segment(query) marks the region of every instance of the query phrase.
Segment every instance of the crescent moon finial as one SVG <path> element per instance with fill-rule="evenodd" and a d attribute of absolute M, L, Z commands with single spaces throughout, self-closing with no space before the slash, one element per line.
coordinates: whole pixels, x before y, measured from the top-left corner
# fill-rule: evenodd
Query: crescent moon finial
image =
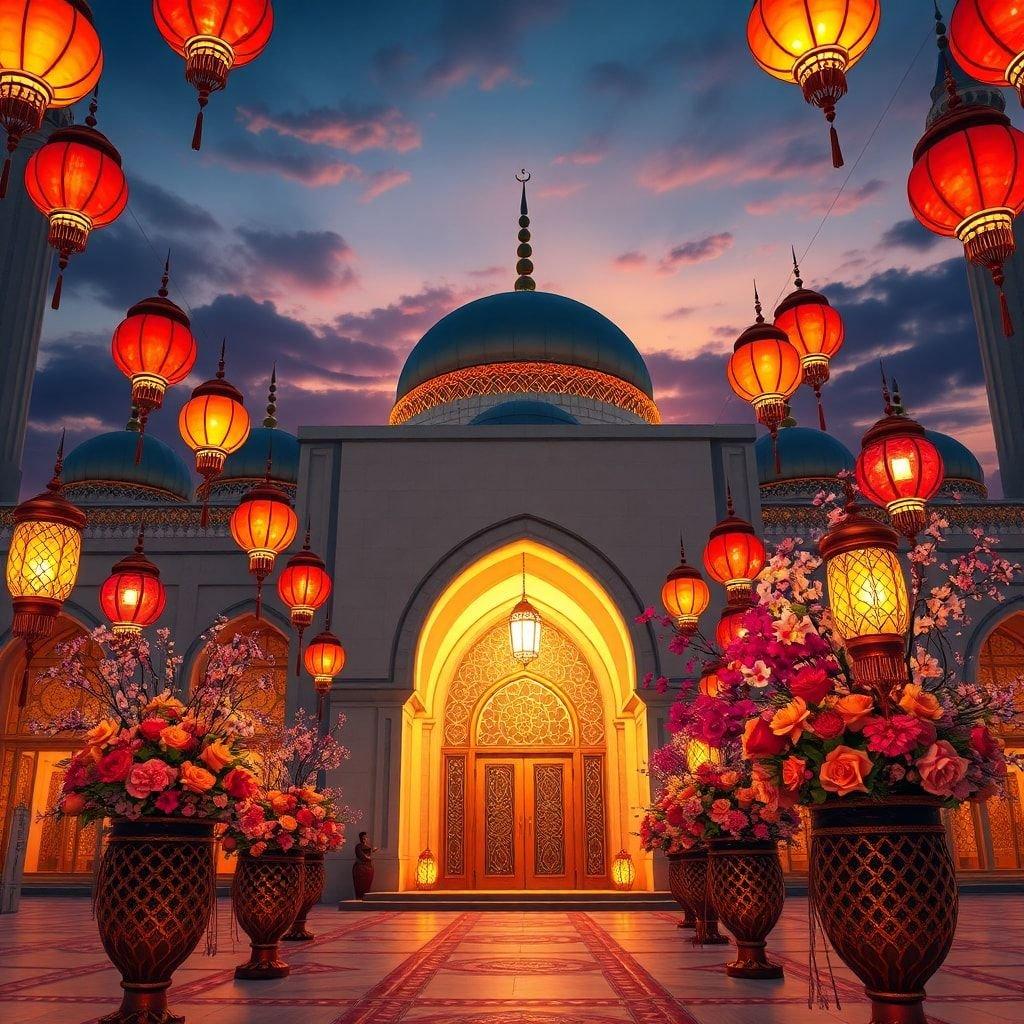
<path fill-rule="evenodd" d="M 532 176 L 524 167 L 515 176 L 516 180 L 524 184 L 530 180 Z"/>

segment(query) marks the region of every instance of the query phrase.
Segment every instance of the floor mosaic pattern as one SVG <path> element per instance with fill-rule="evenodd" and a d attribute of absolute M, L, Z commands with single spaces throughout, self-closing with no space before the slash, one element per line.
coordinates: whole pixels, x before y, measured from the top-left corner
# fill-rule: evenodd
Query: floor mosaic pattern
<path fill-rule="evenodd" d="M 244 959 L 245 939 L 232 937 L 226 900 L 221 902 L 220 949 L 213 958 L 195 954 L 177 974 L 171 1005 L 192 1024 L 208 1020 L 223 1024 L 687 1024 L 867 1024 L 869 1009 L 852 974 L 837 965 L 834 973 L 842 1006 L 827 1010 L 807 1009 L 806 902 L 793 898 L 771 940 L 771 949 L 787 970 L 784 982 L 745 982 L 727 978 L 719 969 L 726 947 L 693 948 L 676 915 L 662 912 L 466 913 L 421 911 L 344 913 L 320 906 L 309 918 L 318 939 L 307 944 L 285 944 L 292 977 L 272 982 L 235 982 L 232 967 Z M 0 1020 L 7 1024 L 60 1020 L 69 1024 L 93 1022 L 117 1006 L 118 977 L 105 961 L 86 899 L 28 898 L 18 915 L 0 917 Z M 1005 1024 L 1024 1021 L 1024 896 L 971 896 L 962 899 L 958 939 L 946 966 L 929 984 L 931 1024 Z"/>

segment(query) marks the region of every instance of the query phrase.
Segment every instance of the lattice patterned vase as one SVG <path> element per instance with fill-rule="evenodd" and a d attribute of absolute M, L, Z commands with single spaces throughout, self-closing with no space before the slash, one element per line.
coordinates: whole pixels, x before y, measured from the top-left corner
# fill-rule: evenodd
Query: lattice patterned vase
<path fill-rule="evenodd" d="M 199 820 L 143 819 L 133 821 L 113 820 L 96 882 L 96 918 L 103 948 L 122 977 L 123 999 L 119 1010 L 101 1019 L 107 1024 L 169 1024 L 185 1020 L 168 1011 L 167 994 L 174 972 L 195 949 L 211 921 L 216 905 L 216 884 L 213 823 Z"/>
<path fill-rule="evenodd" d="M 707 849 L 700 848 L 670 856 L 670 880 L 674 871 L 673 895 L 685 908 L 689 907 L 693 911 L 695 932 L 694 945 L 728 944 L 728 939 L 719 933 L 717 915 L 710 894 L 708 856 Z"/>
<path fill-rule="evenodd" d="M 309 941 L 316 937 L 308 929 L 306 925 L 307 916 L 314 906 L 319 903 L 325 887 L 325 859 L 323 853 L 306 853 L 303 892 L 303 896 L 297 916 L 288 931 L 282 938 L 286 941 Z"/>
<path fill-rule="evenodd" d="M 679 855 L 671 855 L 668 857 L 669 863 L 669 888 L 672 895 L 683 910 L 683 919 L 678 923 L 678 928 L 695 928 L 696 920 L 693 908 L 685 901 L 681 881 L 681 874 L 682 870 Z"/>
<path fill-rule="evenodd" d="M 752 979 L 779 979 L 783 977 L 783 967 L 767 959 L 765 939 L 781 917 L 785 894 L 783 877 L 777 846 L 772 842 L 744 842 L 729 840 L 712 840 L 709 844 L 709 867 L 711 896 L 721 921 L 734 937 L 737 948 L 737 959 L 725 966 L 727 976 Z"/>
<path fill-rule="evenodd" d="M 290 973 L 290 966 L 279 957 L 279 942 L 294 921 L 304 898 L 305 863 L 302 851 L 254 856 L 244 853 L 240 857 L 232 885 L 232 906 L 238 923 L 250 938 L 252 954 L 249 960 L 235 969 L 235 978 L 243 980 L 266 980 L 285 977 Z"/>
<path fill-rule="evenodd" d="M 863 982 L 872 1004 L 872 1024 L 926 1024 L 924 985 L 943 963 L 952 945 L 957 917 L 958 895 L 954 866 L 937 802 L 923 797 L 875 803 L 864 801 L 828 804 L 811 809 L 810 893 L 825 932 L 837 953 Z"/>

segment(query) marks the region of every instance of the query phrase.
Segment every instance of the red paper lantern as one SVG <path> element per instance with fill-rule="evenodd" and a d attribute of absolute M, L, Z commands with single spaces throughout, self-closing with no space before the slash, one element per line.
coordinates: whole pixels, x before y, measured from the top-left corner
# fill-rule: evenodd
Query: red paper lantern
<path fill-rule="evenodd" d="M 256 59 L 266 47 L 273 31 L 274 17 L 271 0 L 153 0 L 153 15 L 159 31 L 170 47 L 186 60 L 185 78 L 199 93 L 199 109 L 192 145 L 196 151 L 201 147 L 204 111 L 211 93 L 225 89 L 230 71 Z"/>
<path fill-rule="evenodd" d="M 755 322 L 742 333 L 734 344 L 734 350 L 727 367 L 727 378 L 735 394 L 752 405 L 757 418 L 770 432 L 777 473 L 781 472 L 777 447 L 778 428 L 787 414 L 788 399 L 799 387 L 802 377 L 801 356 L 790 342 L 786 333 L 774 325 L 765 322 L 760 301 L 755 287 Z"/>
<path fill-rule="evenodd" d="M 891 403 L 887 394 L 886 414 L 865 433 L 855 469 L 858 486 L 866 498 L 887 511 L 894 526 L 908 538 L 913 539 L 927 523 L 925 505 L 939 490 L 945 475 L 943 460 L 935 445 L 928 439 L 924 427 L 904 414 L 895 385 Z"/>
<path fill-rule="evenodd" d="M 698 569 L 687 564 L 682 543 L 680 541 L 680 563 L 668 575 L 662 589 L 661 598 L 667 613 L 672 617 L 679 632 L 690 635 L 696 631 L 700 615 L 705 611 L 710 601 L 710 591 Z"/>
<path fill-rule="evenodd" d="M 99 599 L 102 610 L 112 625 L 114 634 L 134 636 L 141 635 L 143 629 L 153 625 L 163 613 L 166 603 L 166 590 L 160 579 L 159 568 L 144 555 L 144 534 L 140 531 L 134 552 L 115 564 L 110 575 L 101 586 Z"/>
<path fill-rule="evenodd" d="M 950 19 L 949 44 L 957 63 L 978 81 L 995 86 L 1011 86 L 1017 90 L 1021 103 L 1024 104 L 1024 7 L 1004 0 L 958 0 Z"/>
<path fill-rule="evenodd" d="M 821 398 L 821 389 L 830 377 L 830 362 L 842 346 L 845 335 L 845 327 L 841 316 L 821 293 L 804 288 L 794 250 L 793 257 L 796 289 L 783 299 L 774 312 L 774 326 L 783 331 L 800 356 L 803 383 L 811 387 L 816 397 L 821 431 L 827 430 Z"/>
<path fill-rule="evenodd" d="M 745 597 L 736 603 L 731 602 L 723 609 L 716 630 L 716 641 L 720 650 L 724 651 L 737 639 L 745 635 L 747 631 L 743 625 L 743 618 L 750 609 L 750 602 L 749 597 Z M 715 686 L 720 688 L 720 682 L 715 675 Z M 709 687 L 713 685 L 709 683 Z"/>
<path fill-rule="evenodd" d="M 836 103 L 848 90 L 846 74 L 864 54 L 876 34 L 880 19 L 880 0 L 755 0 L 748 18 L 747 37 L 749 47 L 758 65 L 775 78 L 800 85 L 806 102 L 822 109 L 830 126 L 833 165 L 838 168 L 844 164 L 834 124 Z"/>
<path fill-rule="evenodd" d="M 132 402 L 139 410 L 141 423 L 139 449 L 149 414 L 161 407 L 167 387 L 183 381 L 192 370 L 197 356 L 197 342 L 190 329 L 190 320 L 181 308 L 168 298 L 169 260 L 165 267 L 160 289 L 156 296 L 144 299 L 130 308 L 126 317 L 116 329 L 112 339 L 112 356 L 119 370 L 131 380 Z"/>
<path fill-rule="evenodd" d="M 110 225 L 122 214 L 128 202 L 128 188 L 119 152 L 96 127 L 96 102 L 94 97 L 86 123 L 58 130 L 28 161 L 25 170 L 26 189 L 35 206 L 47 217 L 49 224 L 48 242 L 59 254 L 59 274 L 52 302 L 52 309 L 59 309 L 64 272 L 71 256 L 84 251 L 92 231 Z"/>
<path fill-rule="evenodd" d="M 328 628 L 313 638 L 305 652 L 304 661 L 307 672 L 314 677 L 314 683 L 318 699 L 318 718 L 322 719 L 323 703 L 332 686 L 334 678 L 343 670 L 346 660 L 346 652 L 338 637 Z"/>
<path fill-rule="evenodd" d="M 7 156 L 0 179 L 0 199 L 6 195 L 11 167 L 11 157 L 21 138 L 40 129 L 47 109 L 67 107 L 81 100 L 95 88 L 103 69 L 103 54 L 90 7 L 84 0 L 4 0 L 0 13 L 0 124 L 7 133 Z"/>
<path fill-rule="evenodd" d="M 323 560 L 310 549 L 310 535 L 308 529 L 302 549 L 288 560 L 278 580 L 277 588 L 280 599 L 289 609 L 291 623 L 298 633 L 299 653 L 295 670 L 299 671 L 298 658 L 301 654 L 302 637 L 304 632 L 312 623 L 316 611 L 326 603 L 332 591 L 332 579 Z"/>
<path fill-rule="evenodd" d="M 765 547 L 748 521 L 736 515 L 730 490 L 727 497 L 727 516 L 713 528 L 703 554 L 704 568 L 714 580 L 727 589 L 729 604 L 740 604 L 747 601 L 751 594 L 753 581 L 764 566 L 766 558 Z"/>

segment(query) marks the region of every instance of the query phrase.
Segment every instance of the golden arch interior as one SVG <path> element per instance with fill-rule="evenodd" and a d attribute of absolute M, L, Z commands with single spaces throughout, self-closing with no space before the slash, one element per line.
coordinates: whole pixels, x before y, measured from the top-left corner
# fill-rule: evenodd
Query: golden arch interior
<path fill-rule="evenodd" d="M 607 592 L 587 571 L 563 554 L 526 539 L 493 551 L 460 573 L 436 600 L 420 633 L 414 663 L 414 692 L 404 707 L 400 837 L 400 884 L 403 889 L 415 888 L 418 856 L 428 848 L 438 860 L 438 886 L 450 889 L 609 889 L 612 861 L 621 848 L 630 851 L 638 868 L 636 888 L 652 888 L 651 864 L 635 842 L 636 815 L 650 793 L 642 770 L 647 754 L 645 706 L 635 691 L 636 667 L 626 623 Z M 527 594 L 543 618 L 540 656 L 525 667 L 512 658 L 506 618 L 521 594 L 524 555 Z"/>

